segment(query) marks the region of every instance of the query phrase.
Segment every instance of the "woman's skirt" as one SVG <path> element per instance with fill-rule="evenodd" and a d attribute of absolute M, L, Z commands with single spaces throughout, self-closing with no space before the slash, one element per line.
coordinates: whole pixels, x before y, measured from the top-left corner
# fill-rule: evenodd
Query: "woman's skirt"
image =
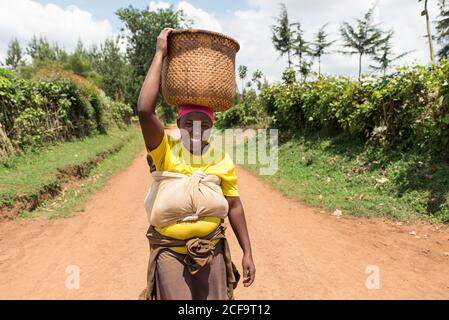
<path fill-rule="evenodd" d="M 227 288 L 226 267 L 223 254 L 223 243 L 220 239 L 215 248 L 214 256 L 210 263 L 200 269 L 197 273 L 192 275 L 184 263 L 185 255 L 169 250 L 162 251 L 157 258 L 155 279 L 156 295 L 156 300 L 228 300 Z"/>
<path fill-rule="evenodd" d="M 224 233 L 225 227 L 222 223 L 214 232 L 203 238 L 196 238 L 185 240 L 179 240 L 167 237 L 159 233 L 151 225 L 147 232 L 150 246 L 150 255 L 147 279 L 147 288 L 145 294 L 145 299 L 168 300 L 234 300 L 233 292 L 240 278 L 240 274 L 231 259 L 229 246 Z M 178 247 L 186 246 L 188 254 L 181 254 L 169 249 L 171 247 Z M 214 247 L 211 241 L 216 239 L 220 239 Z"/>

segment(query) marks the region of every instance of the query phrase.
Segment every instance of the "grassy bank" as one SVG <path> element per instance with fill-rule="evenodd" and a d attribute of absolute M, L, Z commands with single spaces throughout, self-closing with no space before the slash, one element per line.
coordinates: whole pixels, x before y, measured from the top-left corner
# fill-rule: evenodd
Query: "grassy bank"
<path fill-rule="evenodd" d="M 127 130 L 116 129 L 104 134 L 72 142 L 59 144 L 39 153 L 28 153 L 24 155 L 8 159 L 7 163 L 0 168 L 0 206 L 4 208 L 13 206 L 18 202 L 34 202 L 31 207 L 26 206 L 19 213 L 25 217 L 45 215 L 55 217 L 68 215 L 72 210 L 78 209 L 93 191 L 101 187 L 110 177 L 128 164 L 142 147 L 143 143 L 138 127 L 132 126 Z"/>
<path fill-rule="evenodd" d="M 410 151 L 405 153 L 377 148 L 365 148 L 362 143 L 340 137 L 324 137 L 316 134 L 301 134 L 279 146 L 279 168 L 275 175 L 261 177 L 288 196 L 306 203 L 333 211 L 339 209 L 344 213 L 359 216 L 384 217 L 401 220 L 412 220 L 418 218 L 431 222 L 449 223 L 449 164 L 424 154 Z M 259 174 L 258 165 L 245 165 L 246 169 L 255 174 Z"/>

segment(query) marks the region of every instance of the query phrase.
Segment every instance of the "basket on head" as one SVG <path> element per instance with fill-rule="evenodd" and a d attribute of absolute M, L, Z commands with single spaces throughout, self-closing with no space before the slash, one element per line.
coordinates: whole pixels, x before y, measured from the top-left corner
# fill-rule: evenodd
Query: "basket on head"
<path fill-rule="evenodd" d="M 168 39 L 167 55 L 163 62 L 162 73 L 162 95 L 165 102 L 172 106 L 178 106 L 182 104 L 190 104 L 210 107 L 215 111 L 224 111 L 233 106 L 235 94 L 235 57 L 240 47 L 239 43 L 230 37 L 223 34 L 211 31 L 198 29 L 187 29 L 185 30 L 175 30 L 170 33 Z"/>

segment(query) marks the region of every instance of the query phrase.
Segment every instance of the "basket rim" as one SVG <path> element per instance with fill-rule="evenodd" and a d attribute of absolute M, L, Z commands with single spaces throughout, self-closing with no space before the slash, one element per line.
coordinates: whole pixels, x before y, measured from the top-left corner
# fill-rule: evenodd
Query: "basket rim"
<path fill-rule="evenodd" d="M 190 33 L 200 33 L 204 34 L 215 35 L 220 36 L 229 40 L 233 42 L 237 45 L 237 53 L 240 49 L 240 45 L 238 41 L 231 37 L 225 34 L 218 32 L 204 29 L 190 28 L 188 29 L 177 29 L 173 30 L 170 34 Z"/>

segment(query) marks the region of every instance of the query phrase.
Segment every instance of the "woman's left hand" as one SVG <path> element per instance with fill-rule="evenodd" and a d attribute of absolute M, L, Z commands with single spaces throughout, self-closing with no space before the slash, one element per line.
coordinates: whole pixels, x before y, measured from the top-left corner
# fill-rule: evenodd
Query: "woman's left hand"
<path fill-rule="evenodd" d="M 253 260 L 252 255 L 244 255 L 242 260 L 243 274 L 243 283 L 244 287 L 248 287 L 254 282 L 255 276 L 255 271 L 256 273 L 255 266 Z"/>

